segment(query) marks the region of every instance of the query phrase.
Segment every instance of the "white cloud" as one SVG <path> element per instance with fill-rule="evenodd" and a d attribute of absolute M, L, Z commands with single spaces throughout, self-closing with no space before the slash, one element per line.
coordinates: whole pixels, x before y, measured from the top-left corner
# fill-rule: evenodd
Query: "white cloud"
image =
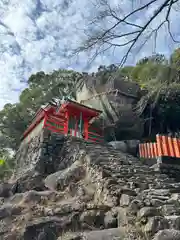
<path fill-rule="evenodd" d="M 24 81 L 26 81 L 31 74 L 41 70 L 49 72 L 59 68 L 64 68 L 75 69 L 81 71 L 85 70 L 87 65 L 88 55 L 84 53 L 76 59 L 71 60 L 65 56 L 69 54 L 70 49 L 75 47 L 82 40 L 84 36 L 81 30 L 87 28 L 87 17 L 93 16 L 96 13 L 92 9 L 92 5 L 95 0 L 21 0 L 0 0 L 0 64 L 0 110 L 6 102 L 14 102 L 18 100 L 19 90 L 25 87 Z M 91 66 L 91 70 L 95 71 L 100 64 L 110 64 L 113 62 L 118 62 L 123 54 L 123 50 L 117 48 L 115 52 L 108 52 L 102 56 L 97 57 Z M 157 43 L 157 49 L 168 54 L 173 47 L 167 48 L 167 41 L 166 32 L 162 30 Z M 138 1 L 126 0 L 122 0 L 120 6 L 123 10 L 122 15 L 134 7 L 147 1 L 137 0 Z M 140 15 L 137 15 L 133 22 L 139 23 L 146 21 L 147 17 L 153 14 L 155 6 L 153 6 Z M 149 43 L 137 57 L 141 57 L 152 52 L 152 44 Z M 178 23 L 180 19 L 179 12 L 173 10 L 172 21 Z M 178 24 L 174 24 L 172 29 L 177 37 L 179 34 Z M 110 1 L 114 6 L 118 4 L 118 0 Z M 158 4 L 162 2 L 162 0 L 158 0 Z M 158 18 L 159 22 L 163 15 Z M 157 24 L 157 21 L 152 24 Z"/>

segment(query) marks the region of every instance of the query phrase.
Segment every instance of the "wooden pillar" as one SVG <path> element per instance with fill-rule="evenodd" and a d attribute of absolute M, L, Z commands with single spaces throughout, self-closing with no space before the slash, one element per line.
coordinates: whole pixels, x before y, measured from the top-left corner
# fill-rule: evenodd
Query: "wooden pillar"
<path fill-rule="evenodd" d="M 76 115 L 74 118 L 75 119 L 75 123 L 74 136 L 76 137 L 77 136 L 78 126 L 78 119 Z"/>
<path fill-rule="evenodd" d="M 84 119 L 84 139 L 87 140 L 88 140 L 88 130 L 89 124 L 88 119 Z"/>
<path fill-rule="evenodd" d="M 64 130 L 64 135 L 68 135 L 68 131 L 69 119 L 69 113 L 67 112 L 65 112 L 65 117 Z"/>
<path fill-rule="evenodd" d="M 43 128 L 46 128 L 46 123 L 48 119 L 48 116 L 46 112 L 44 117 L 43 124 Z"/>

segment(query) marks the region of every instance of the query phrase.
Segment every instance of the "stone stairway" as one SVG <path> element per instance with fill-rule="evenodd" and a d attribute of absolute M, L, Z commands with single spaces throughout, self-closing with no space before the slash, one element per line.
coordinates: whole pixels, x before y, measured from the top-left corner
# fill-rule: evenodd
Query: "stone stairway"
<path fill-rule="evenodd" d="M 140 160 L 130 155 L 126 155 L 122 153 L 117 150 L 115 150 L 107 145 L 104 146 L 86 143 L 85 145 L 88 155 L 91 159 L 92 163 L 99 166 L 103 168 L 103 170 L 111 175 L 114 179 L 119 180 L 125 180 L 126 184 L 133 182 L 135 183 L 136 187 L 142 183 L 145 182 L 147 183 L 148 187 L 152 188 L 152 184 L 160 189 L 165 188 L 176 188 L 180 187 L 180 182 L 178 183 L 175 178 L 171 177 L 167 174 L 162 173 L 162 169 L 155 169 L 141 163 Z"/>
<path fill-rule="evenodd" d="M 165 229 L 173 229 L 180 230 L 180 183 L 177 179 L 178 168 L 173 174 L 170 170 L 170 166 L 155 168 L 143 165 L 141 161 L 133 156 L 124 154 L 110 146 L 106 145 L 101 145 L 79 141 L 75 140 L 79 149 L 85 151 L 89 159 L 90 159 L 89 164 L 92 168 L 97 168 L 99 173 L 95 176 L 101 175 L 102 178 L 94 179 L 94 181 L 104 184 L 103 194 L 115 200 L 110 202 L 111 206 L 114 207 L 120 206 L 121 210 L 125 211 L 127 225 L 132 224 L 132 218 L 135 224 L 147 237 L 147 239 L 151 239 L 152 236 L 159 231 Z M 106 197 L 104 204 L 109 204 Z M 70 140 L 70 146 L 74 146 Z"/>

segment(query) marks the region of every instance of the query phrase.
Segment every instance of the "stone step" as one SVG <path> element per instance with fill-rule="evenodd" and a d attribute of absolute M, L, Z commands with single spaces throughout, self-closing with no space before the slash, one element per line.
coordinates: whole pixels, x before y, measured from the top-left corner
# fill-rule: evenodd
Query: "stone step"
<path fill-rule="evenodd" d="M 123 168 L 116 166 L 105 166 L 104 169 L 113 175 L 117 177 L 140 177 L 152 179 L 153 181 L 157 179 L 163 180 L 163 181 L 167 179 L 171 180 L 171 182 L 174 182 L 174 179 L 168 178 L 167 175 L 164 174 L 162 175 L 152 170 L 148 171 L 144 172 L 146 171 L 139 172 L 141 171 L 134 169 Z"/>
<path fill-rule="evenodd" d="M 135 176 L 135 175 L 131 173 L 132 174 L 124 173 L 125 174 L 121 173 L 118 174 L 110 172 L 111 171 L 104 170 L 104 176 L 110 176 L 116 179 L 121 179 L 123 181 L 129 181 L 134 182 L 132 181 L 139 182 L 147 182 L 149 184 L 153 184 L 158 185 L 160 184 L 165 186 L 163 187 L 169 187 L 171 186 L 169 185 L 174 183 L 174 181 L 173 179 L 163 178 L 155 178 L 154 176 L 142 175 L 144 174 L 140 175 L 140 174 Z"/>
<path fill-rule="evenodd" d="M 150 175 L 159 176 L 159 173 L 153 170 L 150 170 L 146 169 L 145 171 L 145 169 L 141 171 L 140 169 L 135 167 L 133 168 L 126 166 L 127 167 L 117 165 L 115 164 L 110 165 L 112 164 L 108 165 L 110 166 L 106 165 L 108 166 L 104 166 L 104 168 L 113 172 L 120 173 L 128 173 L 139 174 L 143 174 Z"/>
<path fill-rule="evenodd" d="M 94 160 L 97 160 L 98 163 L 98 159 L 100 155 L 102 160 L 103 158 L 104 160 L 104 162 L 107 163 L 109 161 L 111 161 L 119 163 L 126 165 L 134 165 L 140 168 L 144 165 L 140 164 L 142 163 L 137 161 L 135 162 L 136 161 L 131 161 L 127 158 L 124 158 L 123 156 L 123 158 L 120 156 L 108 154 L 103 154 L 102 152 L 98 153 L 93 153 L 95 152 L 87 154 Z M 147 166 L 146 168 L 148 168 Z"/>

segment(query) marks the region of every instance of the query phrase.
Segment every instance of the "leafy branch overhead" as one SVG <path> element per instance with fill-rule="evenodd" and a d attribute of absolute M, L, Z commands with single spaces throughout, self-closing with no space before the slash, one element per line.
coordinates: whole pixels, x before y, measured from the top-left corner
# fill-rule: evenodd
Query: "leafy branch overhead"
<path fill-rule="evenodd" d="M 176 39 L 171 30 L 171 14 L 174 14 L 174 12 L 178 12 L 180 8 L 179 0 L 166 0 L 136 1 L 132 1 L 132 8 L 125 12 L 126 7 L 120 3 L 116 6 L 112 6 L 113 2 L 106 0 L 96 0 L 96 4 L 94 6 L 95 17 L 89 19 L 89 25 L 85 31 L 86 39 L 81 44 L 74 52 L 77 53 L 84 51 L 94 50 L 94 53 L 92 59 L 96 58 L 100 54 L 101 54 L 110 49 L 114 52 L 117 48 L 121 47 L 125 47 L 125 53 L 120 62 L 121 67 L 126 61 L 130 53 L 134 50 L 140 51 L 147 42 L 153 38 L 156 46 L 158 32 L 164 25 L 171 40 L 175 43 L 180 43 L 180 40 Z M 148 16 L 144 16 L 145 10 L 146 12 L 150 8 L 154 10 L 152 14 L 148 14 Z M 137 19 L 137 14 L 143 18 Z M 127 0 L 127 5 L 129 2 Z"/>

